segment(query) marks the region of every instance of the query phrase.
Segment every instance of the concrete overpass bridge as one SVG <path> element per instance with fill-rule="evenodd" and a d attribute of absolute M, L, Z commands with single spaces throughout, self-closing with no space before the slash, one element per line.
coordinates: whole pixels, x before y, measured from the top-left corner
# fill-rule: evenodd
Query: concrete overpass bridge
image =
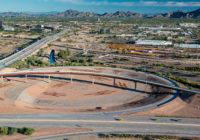
<path fill-rule="evenodd" d="M 69 75 L 71 82 L 73 81 L 73 76 L 71 75 L 86 75 L 98 77 L 103 77 L 112 78 L 113 80 L 113 85 L 115 88 L 116 84 L 116 79 L 127 80 L 127 81 L 131 81 L 135 83 L 135 90 L 137 87 L 137 83 L 141 83 L 146 84 L 153 86 L 169 89 L 173 90 L 178 91 L 186 92 L 194 94 L 200 94 L 200 91 L 192 90 L 180 87 L 176 84 L 177 85 L 173 84 L 170 85 L 156 82 L 144 79 L 134 78 L 134 77 L 118 75 L 114 74 L 100 73 L 94 72 L 76 71 L 61 71 L 47 70 L 53 68 L 43 68 L 41 69 L 37 69 L 33 71 L 32 70 L 26 71 L 17 72 L 5 73 L 0 73 L 1 80 L 1 84 L 3 82 L 5 77 L 18 76 L 23 76 L 27 79 L 28 76 L 31 75 L 37 75 L 48 76 L 49 81 L 51 79 L 51 75 Z M 95 84 L 95 81 L 93 77 L 91 80 L 92 85 L 93 84 Z M 161 77 L 159 78 L 163 78 L 163 79 L 165 78 Z M 119 69 L 122 70 L 124 69 Z M 110 69 L 112 69 L 111 67 Z"/>

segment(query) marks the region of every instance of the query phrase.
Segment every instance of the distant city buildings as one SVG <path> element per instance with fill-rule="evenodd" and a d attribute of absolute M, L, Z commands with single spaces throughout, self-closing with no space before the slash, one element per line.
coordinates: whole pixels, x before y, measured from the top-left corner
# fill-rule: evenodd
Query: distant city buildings
<path fill-rule="evenodd" d="M 78 21 L 70 21 L 71 24 L 76 25 L 78 24 Z"/>
<path fill-rule="evenodd" d="M 99 17 L 97 21 L 100 22 L 101 22 L 101 19 Z"/>
<path fill-rule="evenodd" d="M 4 27 L 3 26 L 3 22 L 1 20 L 0 22 L 0 28 Z"/>
<path fill-rule="evenodd" d="M 115 35 L 118 37 L 134 37 L 136 35 L 130 34 L 123 34 L 119 35 Z"/>
<path fill-rule="evenodd" d="M 181 28 L 175 28 L 161 27 L 138 27 L 138 29 L 145 30 L 165 30 L 174 31 L 181 30 Z"/>
<path fill-rule="evenodd" d="M 200 25 L 197 23 L 181 23 L 180 25 L 181 27 L 185 27 L 198 28 Z"/>
<path fill-rule="evenodd" d="M 39 24 L 41 25 L 36 25 L 36 28 L 41 28 L 39 29 L 44 28 L 44 26 L 44 25 Z"/>
<path fill-rule="evenodd" d="M 3 22 L 1 20 L 0 23 L 0 29 L 6 31 L 15 31 L 15 29 L 13 27 L 3 26 Z"/>
<path fill-rule="evenodd" d="M 49 32 L 54 31 L 54 30 L 63 28 L 63 26 L 61 25 L 45 25 L 40 24 L 36 25 L 34 26 L 36 27 L 32 26 L 34 27 L 30 26 L 25 26 L 31 30 L 29 31 L 36 32 L 40 32 L 44 31 L 45 32 Z"/>
<path fill-rule="evenodd" d="M 102 27 L 99 31 L 99 34 L 110 34 L 110 29 L 103 29 Z"/>
<path fill-rule="evenodd" d="M 4 31 L 14 31 L 16 30 L 12 27 L 4 27 Z"/>

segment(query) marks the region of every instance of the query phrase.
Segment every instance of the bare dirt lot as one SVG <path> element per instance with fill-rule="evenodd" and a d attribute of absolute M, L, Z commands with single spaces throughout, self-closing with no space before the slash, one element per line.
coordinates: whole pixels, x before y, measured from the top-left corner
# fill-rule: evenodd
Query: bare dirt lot
<path fill-rule="evenodd" d="M 144 102 L 136 103 L 139 101 L 147 98 L 151 99 L 148 94 L 143 93 L 139 93 L 132 91 L 128 91 L 123 88 L 127 87 L 131 88 L 131 84 L 127 81 L 121 80 L 116 80 L 116 85 L 122 88 L 117 88 L 96 84 L 81 82 L 75 80 L 71 82 L 64 80 L 62 81 L 58 80 L 54 80 L 48 81 L 48 79 L 40 78 L 29 78 L 27 83 L 24 78 L 13 78 L 6 78 L 7 82 L 5 82 L 3 86 L 1 83 L 1 87 L 0 96 L 1 94 L 0 103 L 0 108 L 2 113 L 48 113 L 72 113 L 82 112 L 107 111 L 111 111 L 120 109 L 124 109 L 138 106 L 142 106 Z M 108 78 L 95 77 L 95 82 L 101 82 L 113 85 L 113 79 Z M 73 76 L 74 79 L 85 79 L 86 81 L 90 81 L 92 77 L 86 76 Z M 142 89 L 143 85 L 138 84 L 138 89 Z M 97 107 L 101 107 L 103 109 L 98 110 Z M 152 103 L 148 101 L 144 104 Z M 147 87 L 147 90 L 151 90 L 151 89 Z"/>
<path fill-rule="evenodd" d="M 91 76 L 81 75 L 72 75 L 72 83 L 70 80 L 70 75 L 66 74 L 67 75 L 51 75 L 51 79 L 49 81 L 48 77 L 44 78 L 28 77 L 27 82 L 24 77 L 12 77 L 5 79 L 4 84 L 0 86 L 0 109 L 2 113 L 71 113 L 83 113 L 111 111 L 115 111 L 133 108 L 154 103 L 164 99 L 168 97 L 167 94 L 162 95 L 158 94 L 146 94 L 154 89 L 152 87 L 145 84 L 137 83 L 137 90 L 142 91 L 146 91 L 146 93 L 139 92 L 126 90 L 125 88 L 135 88 L 134 82 L 131 82 L 117 79 L 116 84 L 117 88 L 108 85 L 113 85 L 113 79 L 104 77 Z M 200 115 L 199 95 L 194 95 L 188 96 L 188 94 L 181 94 L 181 97 L 174 100 L 158 108 L 152 110 L 131 114 L 127 114 L 133 116 L 162 116 L 185 117 L 199 117 Z M 119 70 L 114 72 L 110 69 L 95 68 L 93 71 L 113 74 L 113 73 L 126 75 L 141 78 L 145 77 L 143 73 L 136 74 L 135 72 L 127 73 Z M 155 81 L 167 83 L 166 82 L 151 76 L 147 77 Z M 78 71 L 78 68 L 70 68 L 69 66 L 68 70 L 74 71 Z M 86 68 L 79 71 L 88 71 L 92 72 L 90 68 L 86 69 Z M 66 69 L 59 68 L 60 71 L 66 71 Z M 61 77 L 65 79 L 55 78 L 57 77 Z M 51 69 L 57 72 L 57 69 Z M 94 84 L 91 82 L 94 81 Z"/>
<path fill-rule="evenodd" d="M 115 95 L 120 93 L 123 90 L 112 88 L 103 87 L 105 88 L 103 89 L 102 90 L 102 86 L 98 85 L 87 84 L 75 82 L 72 84 L 69 82 L 58 82 L 54 81 L 56 82 L 46 83 L 39 83 L 32 86 L 26 89 L 27 93 L 32 96 L 36 98 L 44 99 L 48 100 L 57 99 L 55 100 L 77 101 L 89 99 L 99 98 L 103 98 Z"/>
<path fill-rule="evenodd" d="M 31 40 L 25 39 L 11 38 L 4 38 L 0 37 L 0 56 L 3 54 L 8 53 L 13 51 L 22 45 L 27 43 Z"/>
<path fill-rule="evenodd" d="M 131 116 L 149 116 L 166 117 L 183 117 L 196 118 L 200 118 L 200 95 L 194 95 L 188 96 L 184 95 L 184 98 L 182 94 L 181 97 L 180 97 L 169 103 L 165 105 L 155 109 L 147 111 L 135 113 L 133 114 L 128 114 Z"/>

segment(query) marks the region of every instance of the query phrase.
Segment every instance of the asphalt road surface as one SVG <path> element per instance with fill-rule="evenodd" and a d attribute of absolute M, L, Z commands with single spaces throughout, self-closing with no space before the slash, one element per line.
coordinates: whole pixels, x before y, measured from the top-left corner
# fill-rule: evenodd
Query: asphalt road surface
<path fill-rule="evenodd" d="M 139 134 L 162 135 L 166 135 L 189 136 L 200 136 L 200 119 L 174 118 L 168 118 L 134 117 L 128 117 L 122 116 L 122 117 L 104 114 L 103 113 L 98 115 L 92 114 L 0 114 L 0 126 L 5 126 L 20 127 L 27 126 L 25 127 L 44 128 L 89 128 L 93 130 L 93 132 L 87 133 L 67 134 L 48 137 L 38 138 L 36 139 L 59 139 L 68 137 L 73 136 L 97 134 L 110 132 L 111 133 L 124 133 Z M 124 121 L 120 121 L 121 118 Z"/>

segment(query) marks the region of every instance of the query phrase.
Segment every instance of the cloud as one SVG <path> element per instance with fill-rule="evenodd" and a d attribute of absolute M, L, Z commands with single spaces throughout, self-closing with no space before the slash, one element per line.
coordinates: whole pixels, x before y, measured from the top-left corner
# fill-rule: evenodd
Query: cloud
<path fill-rule="evenodd" d="M 64 3 L 68 3 L 77 4 L 81 4 L 85 1 L 79 0 L 54 0 L 56 1 L 63 2 Z"/>
<path fill-rule="evenodd" d="M 79 5 L 107 5 L 124 6 L 156 6 L 173 7 L 187 7 L 185 6 L 192 7 L 198 7 L 200 6 L 200 2 L 185 2 L 169 1 L 164 2 L 152 1 L 146 1 L 140 0 L 140 2 L 110 2 L 106 0 L 104 1 L 97 1 L 91 0 L 90 2 L 85 0 L 54 0 L 58 2 L 69 3 Z"/>
<path fill-rule="evenodd" d="M 199 7 L 200 6 L 200 2 L 178 2 L 168 1 L 170 2 L 166 2 L 165 5 L 166 6 L 174 6 L 183 7 L 188 6 L 195 7 Z"/>

